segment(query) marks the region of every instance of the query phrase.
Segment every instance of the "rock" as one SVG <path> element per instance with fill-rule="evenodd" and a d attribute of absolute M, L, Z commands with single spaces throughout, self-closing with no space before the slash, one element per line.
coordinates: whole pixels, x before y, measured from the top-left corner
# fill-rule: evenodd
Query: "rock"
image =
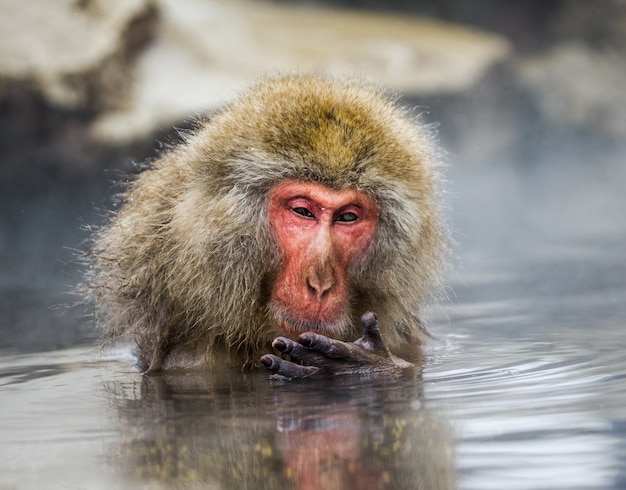
<path fill-rule="evenodd" d="M 591 2 L 583 0 L 565 0 L 555 12 L 554 18 L 549 27 L 553 37 L 565 41 L 575 40 L 597 48 L 605 48 L 610 47 L 618 51 L 626 50 L 626 0 L 603 0 L 599 2 Z"/>
<path fill-rule="evenodd" d="M 535 101 L 543 118 L 553 124 L 574 129 L 580 129 L 618 139 L 626 137 L 626 93 L 623 88 L 626 77 L 626 62 L 622 52 L 596 49 L 577 43 L 570 42 L 561 44 L 540 55 L 526 59 L 519 63 L 518 68 L 520 83 L 526 87 Z"/>
<path fill-rule="evenodd" d="M 221 106 L 258 76 L 279 71 L 316 71 L 337 74 L 356 74 L 404 93 L 423 94 L 460 93 L 472 87 L 492 65 L 506 57 L 510 49 L 508 42 L 502 37 L 450 24 L 413 17 L 298 7 L 247 0 L 157 0 L 162 19 L 155 42 L 143 53 L 137 64 L 136 80 L 128 106 L 105 114 L 94 124 L 92 133 L 97 140 L 117 144 L 129 141 L 192 115 Z"/>
<path fill-rule="evenodd" d="M 66 110 L 95 111 L 121 106 L 127 88 L 131 86 L 132 73 L 128 68 L 133 55 L 150 35 L 156 12 L 152 0 L 30 0 L 23 2 L 12 0 L 0 0 L 0 31 L 4 35 L 0 48 L 0 99 L 15 95 L 15 91 L 31 91 L 52 106 Z"/>

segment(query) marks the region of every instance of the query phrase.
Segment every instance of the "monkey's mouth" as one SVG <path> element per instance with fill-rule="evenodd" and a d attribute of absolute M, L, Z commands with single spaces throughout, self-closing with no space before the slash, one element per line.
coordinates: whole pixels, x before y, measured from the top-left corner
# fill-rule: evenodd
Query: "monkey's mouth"
<path fill-rule="evenodd" d="M 300 334 L 304 332 L 310 331 L 334 338 L 340 336 L 346 329 L 348 322 L 345 318 L 340 318 L 331 322 L 316 321 L 296 319 L 292 318 L 275 308 L 271 308 L 271 313 L 276 322 L 277 329 L 282 336 L 295 338 Z"/>

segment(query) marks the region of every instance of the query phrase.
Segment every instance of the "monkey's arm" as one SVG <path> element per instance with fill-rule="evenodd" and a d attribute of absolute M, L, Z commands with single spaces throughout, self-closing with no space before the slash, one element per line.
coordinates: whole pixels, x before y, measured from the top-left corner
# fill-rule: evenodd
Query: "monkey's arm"
<path fill-rule="evenodd" d="M 412 364 L 391 354 L 384 344 L 378 326 L 376 315 L 372 312 L 368 312 L 362 315 L 361 320 L 363 327 L 363 336 L 354 342 L 345 342 L 312 332 L 306 332 L 300 335 L 298 343 L 284 337 L 279 337 L 274 340 L 273 347 L 297 362 L 291 362 L 271 354 L 264 355 L 261 359 L 261 363 L 269 370 L 281 376 L 289 378 L 303 378 L 316 373 L 327 374 L 343 374 L 363 372 L 396 372 L 412 367 Z M 301 366 L 298 361 L 307 364 Z"/>

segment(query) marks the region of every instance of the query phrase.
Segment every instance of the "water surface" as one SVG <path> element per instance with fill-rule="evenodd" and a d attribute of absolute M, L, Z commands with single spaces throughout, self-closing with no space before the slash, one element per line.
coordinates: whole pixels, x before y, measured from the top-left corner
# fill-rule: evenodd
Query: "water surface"
<path fill-rule="evenodd" d="M 6 351 L 0 357 L 0 488 L 15 489 L 133 489 L 206 488 L 303 489 L 422 488 L 503 489 L 626 489 L 626 273 L 626 199 L 622 191 L 625 169 L 594 162 L 594 170 L 553 166 L 546 170 L 521 170 L 517 167 L 453 168 L 453 225 L 460 252 L 449 305 L 433 312 L 432 328 L 439 341 L 429 347 L 422 373 L 396 380 L 349 376 L 292 383 L 272 383 L 265 372 L 187 372 L 148 377 L 138 374 L 126 352 L 101 352 L 90 344 L 48 352 Z M 4 332 L 16 328 L 5 321 Z"/>

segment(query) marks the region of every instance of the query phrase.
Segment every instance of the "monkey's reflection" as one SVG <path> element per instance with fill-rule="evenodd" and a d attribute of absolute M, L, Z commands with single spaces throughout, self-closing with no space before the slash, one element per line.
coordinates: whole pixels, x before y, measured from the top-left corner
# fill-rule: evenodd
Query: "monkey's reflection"
<path fill-rule="evenodd" d="M 120 449 L 115 449 L 114 463 L 130 478 L 142 483 L 161 483 L 170 488 L 194 488 L 199 487 L 273 489 L 376 489 L 455 488 L 455 473 L 451 435 L 446 425 L 425 407 L 421 400 L 421 381 L 413 378 L 377 381 L 348 376 L 293 383 L 268 383 L 262 374 L 243 374 L 238 371 L 219 378 L 210 378 L 204 373 L 172 374 L 148 377 L 112 384 L 109 391 L 120 416 L 124 435 Z"/>

